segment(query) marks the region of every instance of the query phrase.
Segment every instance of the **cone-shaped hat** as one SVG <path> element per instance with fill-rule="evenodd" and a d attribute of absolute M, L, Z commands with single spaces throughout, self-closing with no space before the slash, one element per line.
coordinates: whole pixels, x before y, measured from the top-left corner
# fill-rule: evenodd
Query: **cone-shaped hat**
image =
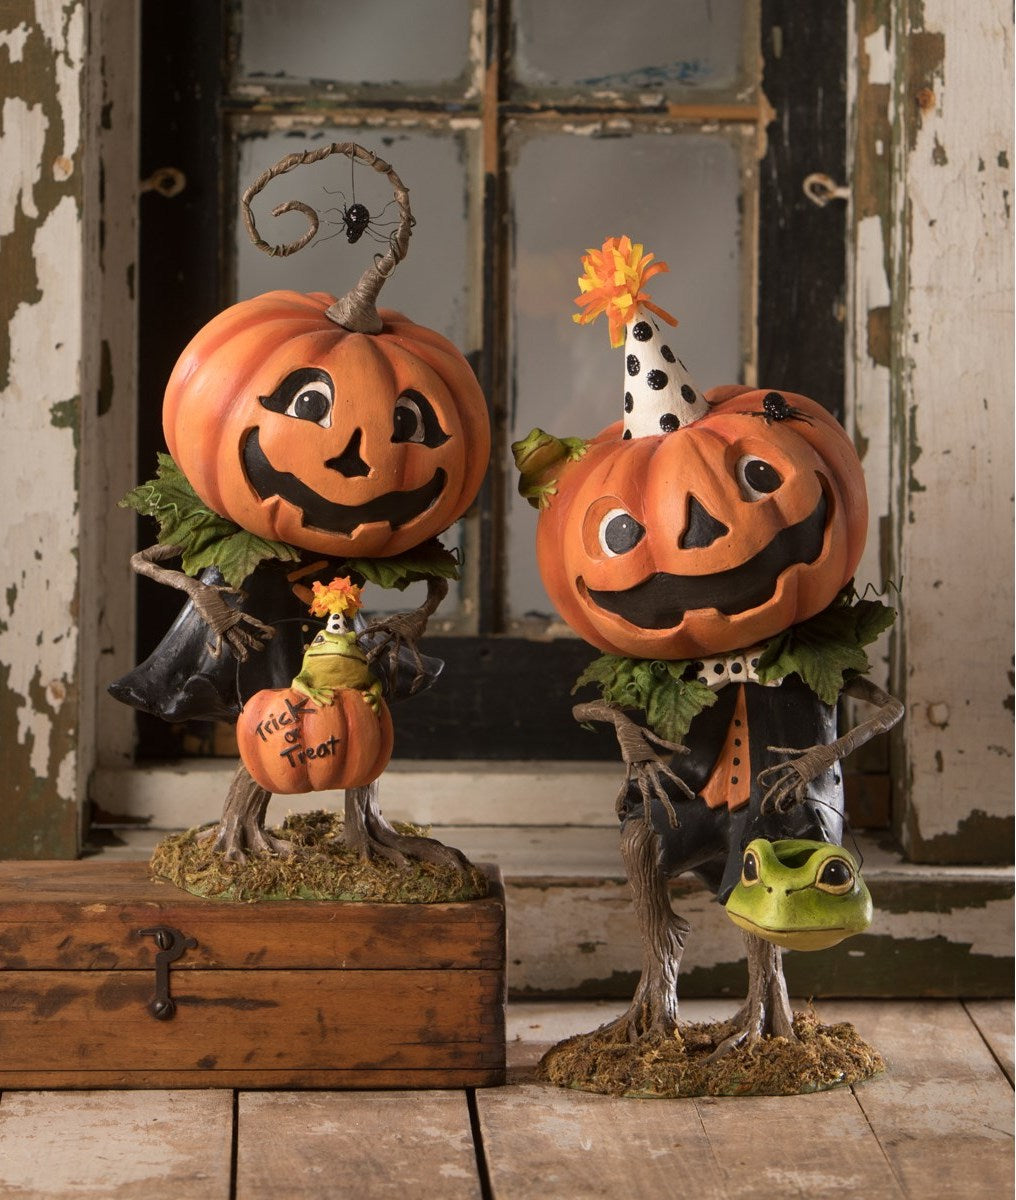
<path fill-rule="evenodd" d="M 674 327 L 678 320 L 650 301 L 643 285 L 655 275 L 669 270 L 665 262 L 653 262 L 653 254 L 644 254 L 644 247 L 625 236 L 606 240 L 600 250 L 589 249 L 582 261 L 584 274 L 578 279 L 580 294 L 575 301 L 583 311 L 572 318 L 579 323 L 589 323 L 602 313 L 607 314 L 612 346 L 625 346 L 624 403 L 624 439 L 672 432 L 704 416 L 710 410 L 707 402 L 652 314 Z"/>

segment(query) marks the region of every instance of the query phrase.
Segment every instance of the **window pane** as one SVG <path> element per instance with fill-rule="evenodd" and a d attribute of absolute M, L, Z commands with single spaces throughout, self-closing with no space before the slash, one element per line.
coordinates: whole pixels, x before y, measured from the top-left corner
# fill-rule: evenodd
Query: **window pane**
<path fill-rule="evenodd" d="M 745 28 L 755 9 L 750 0 L 629 0 L 621 7 L 614 0 L 517 0 L 514 33 L 515 61 L 514 76 L 522 94 L 552 91 L 585 92 L 584 103 L 593 98 L 589 93 L 663 93 L 670 96 L 691 91 L 730 91 L 741 82 Z"/>
<path fill-rule="evenodd" d="M 329 142 L 358 141 L 389 161 L 408 189 L 416 224 L 407 256 L 383 287 L 380 306 L 396 309 L 443 334 L 466 354 L 475 347 L 479 305 L 472 277 L 476 238 L 475 203 L 466 195 L 474 149 L 469 131 L 433 133 L 422 129 L 403 131 L 330 127 L 311 131 L 244 132 L 238 140 L 236 196 L 266 168 L 287 154 L 311 150 Z M 234 297 L 241 299 L 272 290 L 325 291 L 341 296 L 354 285 L 373 254 L 383 253 L 397 218 L 387 177 L 361 164 L 352 169 L 348 158 L 336 155 L 314 164 L 301 166 L 271 181 L 251 204 L 261 237 L 273 244 L 297 239 L 304 232 L 306 219 L 297 212 L 274 219 L 270 211 L 281 202 L 297 198 L 317 209 L 321 222 L 319 234 L 311 244 L 289 258 L 271 257 L 252 246 L 238 217 L 234 233 Z M 372 611 L 390 611 L 417 604 L 426 593 L 425 585 L 415 585 L 405 593 L 370 587 L 364 604 Z M 352 204 L 365 204 L 378 221 L 376 241 L 367 233 L 350 245 L 341 221 L 342 209 Z M 433 624 L 435 633 L 462 608 L 460 590 L 454 585 Z M 449 547 L 458 546 L 464 535 L 461 522 L 442 538 Z"/>
<path fill-rule="evenodd" d="M 653 278 L 648 288 L 654 300 L 681 321 L 669 341 L 702 389 L 739 380 L 743 362 L 742 311 L 748 276 L 742 243 L 740 135 L 730 134 L 682 133 L 599 138 L 563 133 L 529 139 L 512 136 L 514 242 L 512 248 L 511 365 L 510 437 L 516 441 L 537 425 L 559 436 L 590 436 L 622 416 L 624 354 L 610 347 L 605 317 L 589 328 L 572 322 L 581 254 L 610 236 L 628 235 L 669 265 L 670 273 Z M 511 488 L 508 503 L 509 610 L 513 621 L 554 612 L 538 577 L 534 554 L 535 513 Z"/>
<path fill-rule="evenodd" d="M 252 77 L 265 84 L 309 81 L 332 82 L 350 87 L 361 86 L 399 93 L 416 88 L 455 85 L 454 90 L 462 94 L 472 75 L 469 58 L 473 0 L 414 0 L 410 11 L 402 0 L 373 0 L 369 3 L 337 2 L 333 0 L 242 0 L 239 15 L 239 74 L 249 82 Z"/>

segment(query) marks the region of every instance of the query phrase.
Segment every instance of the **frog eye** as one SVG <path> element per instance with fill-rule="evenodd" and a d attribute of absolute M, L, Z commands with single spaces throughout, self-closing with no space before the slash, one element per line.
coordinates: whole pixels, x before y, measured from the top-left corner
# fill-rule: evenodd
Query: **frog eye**
<path fill-rule="evenodd" d="M 816 881 L 816 887 L 825 892 L 835 894 L 844 894 L 852 890 L 855 880 L 854 871 L 844 859 L 834 857 L 826 861 L 821 870 Z"/>
<path fill-rule="evenodd" d="M 323 633 L 318 633 L 320 634 L 316 635 L 311 644 L 314 645 L 318 645 L 324 643 L 326 639 Z"/>
<path fill-rule="evenodd" d="M 754 852 L 750 851 L 745 853 L 742 867 L 741 882 L 746 886 L 751 886 L 759 882 L 759 873 L 758 862 Z"/>

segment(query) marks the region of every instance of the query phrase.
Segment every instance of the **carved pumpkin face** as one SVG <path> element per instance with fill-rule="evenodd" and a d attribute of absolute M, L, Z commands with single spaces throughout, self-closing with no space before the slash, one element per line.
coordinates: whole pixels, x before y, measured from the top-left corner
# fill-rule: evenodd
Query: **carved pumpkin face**
<path fill-rule="evenodd" d="M 780 393 L 798 416 L 768 420 L 762 403 L 771 392 L 729 388 L 710 393 L 710 414 L 671 434 L 622 440 L 620 422 L 598 434 L 582 458 L 561 468 L 556 492 L 538 520 L 537 553 L 542 579 L 558 611 L 577 633 L 604 652 L 674 661 L 748 647 L 822 611 L 852 577 L 866 539 L 867 507 L 862 471 L 855 450 L 841 426 L 815 402 L 789 393 Z"/>
<path fill-rule="evenodd" d="M 377 557 L 396 555 L 443 531 L 465 511 L 479 488 L 489 458 L 489 425 L 484 398 L 467 360 L 444 337 L 391 311 L 379 310 L 385 325 L 379 334 L 350 333 L 324 316 L 333 296 L 276 291 L 233 305 L 198 332 L 175 366 L 166 391 L 162 422 L 170 452 L 204 503 L 252 533 L 320 553 Z"/>

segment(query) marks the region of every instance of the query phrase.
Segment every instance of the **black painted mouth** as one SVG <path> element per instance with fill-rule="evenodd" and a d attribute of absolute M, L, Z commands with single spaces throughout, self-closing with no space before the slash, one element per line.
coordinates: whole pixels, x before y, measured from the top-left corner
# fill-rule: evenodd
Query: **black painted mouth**
<path fill-rule="evenodd" d="M 417 489 L 385 493 L 361 505 L 347 505 L 330 501 L 315 492 L 291 473 L 280 471 L 273 467 L 260 447 L 259 431 L 256 426 L 248 435 L 243 445 L 242 456 L 245 471 L 258 496 L 263 500 L 279 497 L 301 510 L 303 526 L 348 536 L 361 525 L 387 522 L 394 531 L 427 510 L 444 491 L 448 474 L 439 467 L 430 481 Z"/>
<path fill-rule="evenodd" d="M 678 627 L 688 611 L 713 608 L 725 615 L 739 614 L 760 606 L 772 598 L 781 575 L 792 565 L 813 563 L 822 552 L 828 504 L 824 491 L 815 509 L 807 518 L 779 532 L 770 543 L 748 561 L 735 568 L 709 575 L 683 576 L 659 571 L 630 589 L 615 591 L 598 591 L 586 588 L 581 578 L 578 585 L 597 606 L 642 629 L 669 629 Z"/>

